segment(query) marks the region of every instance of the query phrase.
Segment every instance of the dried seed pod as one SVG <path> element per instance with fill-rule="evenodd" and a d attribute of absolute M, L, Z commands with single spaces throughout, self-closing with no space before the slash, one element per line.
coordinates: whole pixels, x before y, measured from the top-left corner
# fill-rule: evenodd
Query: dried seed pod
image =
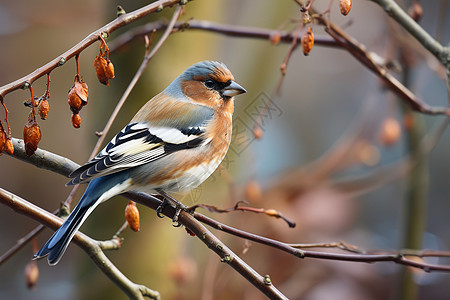
<path fill-rule="evenodd" d="M 81 124 L 81 118 L 79 114 L 72 114 L 72 119 L 71 117 L 73 127 L 76 128 L 80 128 Z"/>
<path fill-rule="evenodd" d="M 274 31 L 276 32 L 271 33 L 269 37 L 270 41 L 272 45 L 276 45 L 280 42 L 281 38 L 281 33 L 278 31 Z"/>
<path fill-rule="evenodd" d="M 377 165 L 380 161 L 381 154 L 378 148 L 367 140 L 360 140 L 354 147 L 356 151 L 356 156 L 359 160 L 359 162 L 369 167 L 372 167 Z"/>
<path fill-rule="evenodd" d="M 88 87 L 86 83 L 77 75 L 75 77 L 74 84 L 70 90 L 69 89 L 68 98 L 68 102 L 71 109 L 74 114 L 80 113 L 79 112 L 83 106 L 87 104 L 88 98 Z"/>
<path fill-rule="evenodd" d="M 4 151 L 8 154 L 11 155 L 14 153 L 14 147 L 12 142 L 11 139 L 7 139 L 5 145 Z"/>
<path fill-rule="evenodd" d="M 39 126 L 37 122 L 31 117 L 30 116 L 28 122 L 24 127 L 23 134 L 26 153 L 29 157 L 30 156 L 35 152 L 38 147 L 38 144 L 41 138 L 41 131 Z"/>
<path fill-rule="evenodd" d="M 408 14 L 414 21 L 419 22 L 423 14 L 423 9 L 420 3 L 416 1 L 414 1 L 408 10 Z"/>
<path fill-rule="evenodd" d="M 341 14 L 345 16 L 350 12 L 352 4 L 351 0 L 339 0 L 339 6 Z"/>
<path fill-rule="evenodd" d="M 109 79 L 115 78 L 114 77 L 114 67 L 111 61 L 107 60 L 100 55 L 97 55 L 94 61 L 94 65 L 95 71 L 99 81 L 103 84 L 107 85 L 108 87 L 109 83 Z"/>
<path fill-rule="evenodd" d="M 27 286 L 28 289 L 32 289 L 36 286 L 39 276 L 39 270 L 37 264 L 38 263 L 34 260 L 31 260 L 26 266 L 24 276 L 25 274 L 25 279 Z"/>
<path fill-rule="evenodd" d="M 258 140 L 262 138 L 263 136 L 263 132 L 260 126 L 256 125 L 253 129 L 253 137 L 254 135 L 255 139 L 259 139 Z"/>
<path fill-rule="evenodd" d="M 403 125 L 406 131 L 407 130 L 411 130 L 413 128 L 415 121 L 414 117 L 412 113 L 406 113 L 403 117 Z"/>
<path fill-rule="evenodd" d="M 385 119 L 380 129 L 379 136 L 380 143 L 386 146 L 390 146 L 396 143 L 399 139 L 401 135 L 401 127 L 399 123 L 396 119 L 390 117 L 390 118 Z"/>
<path fill-rule="evenodd" d="M 40 101 L 38 108 L 38 111 L 40 116 L 42 120 L 45 120 L 47 118 L 49 110 L 49 105 L 48 100 L 44 99 L 45 100 Z"/>
<path fill-rule="evenodd" d="M 168 266 L 169 276 L 179 284 L 186 284 L 193 281 L 197 277 L 198 271 L 197 263 L 192 259 L 188 257 L 179 257 L 172 261 Z"/>
<path fill-rule="evenodd" d="M 4 151 L 6 146 L 7 136 L 5 130 L 4 130 L 2 122 L 0 120 L 0 154 Z"/>
<path fill-rule="evenodd" d="M 107 62 L 106 69 L 106 75 L 109 79 L 113 79 L 115 76 L 114 70 L 114 66 L 111 61 L 108 60 Z"/>
<path fill-rule="evenodd" d="M 125 217 L 127 221 L 128 225 L 132 230 L 136 232 L 140 230 L 140 222 L 139 213 L 138 209 L 136 205 L 133 201 L 129 201 L 129 202 L 125 209 Z"/>
<path fill-rule="evenodd" d="M 310 52 L 314 44 L 314 35 L 310 26 L 307 31 L 302 35 L 301 39 L 302 49 L 305 56 L 309 55 Z"/>

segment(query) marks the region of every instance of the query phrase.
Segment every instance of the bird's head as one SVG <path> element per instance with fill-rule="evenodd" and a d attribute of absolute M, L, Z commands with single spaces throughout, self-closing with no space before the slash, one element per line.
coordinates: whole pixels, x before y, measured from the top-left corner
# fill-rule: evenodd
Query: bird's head
<path fill-rule="evenodd" d="M 207 106 L 219 111 L 224 110 L 232 113 L 233 109 L 233 97 L 246 92 L 244 88 L 234 81 L 234 77 L 228 69 L 223 63 L 212 61 L 203 61 L 193 65 L 185 70 L 168 88 L 168 92 L 172 93 L 178 89 L 181 94 L 191 102 L 198 104 Z"/>

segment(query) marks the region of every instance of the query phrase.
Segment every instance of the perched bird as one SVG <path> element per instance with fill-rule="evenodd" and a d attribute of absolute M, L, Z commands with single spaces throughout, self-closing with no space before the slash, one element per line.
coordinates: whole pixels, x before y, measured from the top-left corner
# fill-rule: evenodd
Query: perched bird
<path fill-rule="evenodd" d="M 162 92 L 154 97 L 141 108 L 127 126 L 117 134 L 97 156 L 73 172 L 67 185 L 90 182 L 80 201 L 63 224 L 34 256 L 34 259 L 48 256 L 49 265 L 56 265 L 61 258 L 75 233 L 98 204 L 126 191 L 140 191 L 150 193 L 157 193 L 170 198 L 167 193 L 192 190 L 208 178 L 223 160 L 230 145 L 232 129 L 232 116 L 234 109 L 233 97 L 247 91 L 234 81 L 234 77 L 223 63 L 212 61 L 202 61 L 188 68 Z"/>

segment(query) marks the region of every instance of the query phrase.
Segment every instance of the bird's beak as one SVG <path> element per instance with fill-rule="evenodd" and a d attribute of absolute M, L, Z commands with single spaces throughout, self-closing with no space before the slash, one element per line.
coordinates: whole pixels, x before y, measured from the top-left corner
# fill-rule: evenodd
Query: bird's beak
<path fill-rule="evenodd" d="M 224 88 L 222 94 L 227 97 L 231 97 L 244 93 L 246 93 L 246 91 L 244 88 L 234 81 L 231 81 L 231 84 Z"/>

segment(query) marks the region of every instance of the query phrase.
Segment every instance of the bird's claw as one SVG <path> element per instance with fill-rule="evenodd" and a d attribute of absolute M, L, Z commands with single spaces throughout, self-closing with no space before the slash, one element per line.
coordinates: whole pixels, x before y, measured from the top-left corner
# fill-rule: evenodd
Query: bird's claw
<path fill-rule="evenodd" d="M 179 227 L 183 225 L 178 221 L 178 219 L 180 214 L 182 210 L 186 211 L 187 207 L 181 204 L 182 203 L 177 203 L 176 208 L 175 206 L 176 211 L 174 216 L 172 220 L 174 228 L 175 227 Z"/>
<path fill-rule="evenodd" d="M 156 212 L 156 213 L 159 218 L 162 218 L 166 217 L 162 214 L 163 209 L 168 205 L 171 205 L 169 201 L 165 198 L 164 198 L 160 205 L 157 207 Z"/>
<path fill-rule="evenodd" d="M 177 201 L 174 205 L 166 198 L 164 198 L 160 205 L 156 208 L 156 213 L 159 218 L 163 218 L 165 217 L 162 213 L 162 212 L 167 205 L 169 205 L 173 207 L 176 211 L 173 218 L 172 217 L 173 226 L 175 227 L 179 227 L 183 225 L 178 221 L 178 219 L 180 214 L 182 210 L 187 211 L 187 207 Z"/>

